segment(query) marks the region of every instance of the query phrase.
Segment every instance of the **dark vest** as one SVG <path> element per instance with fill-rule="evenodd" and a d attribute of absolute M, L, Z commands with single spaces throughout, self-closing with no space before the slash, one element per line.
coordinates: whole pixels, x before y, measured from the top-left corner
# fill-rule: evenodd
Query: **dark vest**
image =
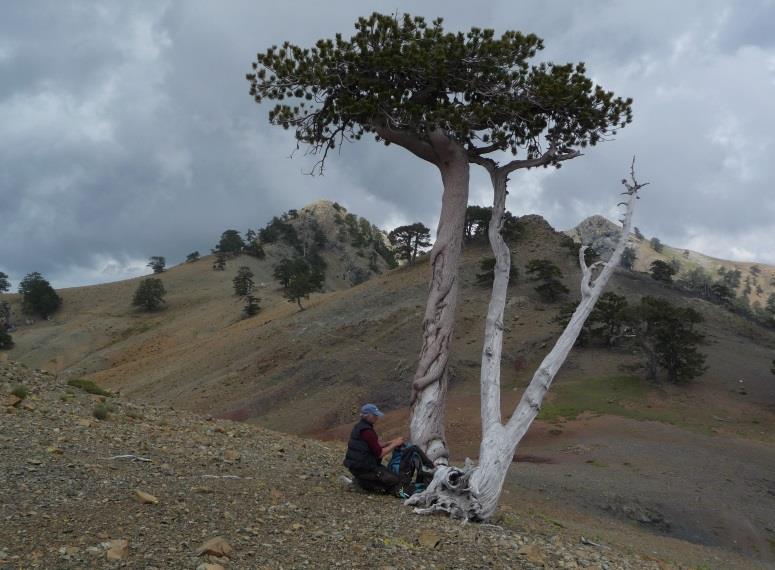
<path fill-rule="evenodd" d="M 352 471 L 355 470 L 372 470 L 380 465 L 380 461 L 372 454 L 367 442 L 361 438 L 361 432 L 366 429 L 373 429 L 373 425 L 362 418 L 353 428 L 349 439 L 347 451 L 343 464 L 345 466 Z"/>

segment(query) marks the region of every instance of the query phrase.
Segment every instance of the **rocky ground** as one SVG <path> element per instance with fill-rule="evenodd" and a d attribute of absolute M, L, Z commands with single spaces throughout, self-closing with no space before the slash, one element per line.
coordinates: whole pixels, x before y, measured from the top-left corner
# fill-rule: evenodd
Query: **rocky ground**
<path fill-rule="evenodd" d="M 342 483 L 341 445 L 303 439 L 229 421 L 213 421 L 169 408 L 163 409 L 96 395 L 65 384 L 50 375 L 10 362 L 0 363 L 0 568 L 180 568 L 216 570 L 220 568 L 521 568 L 659 569 L 676 567 L 668 563 L 623 553 L 576 535 L 564 534 L 510 511 L 508 517 L 495 517 L 496 524 L 508 518 L 511 526 L 462 524 L 442 517 L 418 517 L 394 498 L 364 494 Z M 102 403 L 107 407 L 107 418 L 100 420 L 93 414 Z"/>

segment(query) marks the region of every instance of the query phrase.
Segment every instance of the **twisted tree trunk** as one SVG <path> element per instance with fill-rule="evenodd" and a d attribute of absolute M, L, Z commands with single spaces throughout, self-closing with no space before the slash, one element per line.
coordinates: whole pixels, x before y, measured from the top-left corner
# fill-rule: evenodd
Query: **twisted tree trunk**
<path fill-rule="evenodd" d="M 430 260 L 432 271 L 428 298 L 423 321 L 423 344 L 412 386 L 412 413 L 410 425 L 410 439 L 425 451 L 429 458 L 438 464 L 447 464 L 449 455 L 444 430 L 444 411 L 448 382 L 448 366 L 450 343 L 453 337 L 454 318 L 458 295 L 458 266 L 462 243 L 469 188 L 469 164 L 466 152 L 460 145 L 443 135 L 434 132 L 431 137 L 431 143 L 438 157 L 437 165 L 441 174 L 443 185 L 442 206 L 436 240 L 430 254 Z"/>
<path fill-rule="evenodd" d="M 489 235 L 496 261 L 493 289 L 487 317 L 482 360 L 481 385 L 481 414 L 483 435 L 480 447 L 479 465 L 475 466 L 467 460 L 464 468 L 444 467 L 437 469 L 432 482 L 425 491 L 409 498 L 405 504 L 416 506 L 415 512 L 424 514 L 441 511 L 466 520 L 486 520 L 493 514 L 497 506 L 507 472 L 519 443 L 538 414 L 544 397 L 556 374 L 571 350 L 584 324 L 621 258 L 632 224 L 632 214 L 638 190 L 645 185 L 636 183 L 634 176 L 634 166 L 631 172 L 632 183 L 626 185 L 628 198 L 623 223 L 623 232 L 611 257 L 604 265 L 600 262 L 588 267 L 583 256 L 587 246 L 580 248 L 579 261 L 582 271 L 581 288 L 582 299 L 566 327 L 552 349 L 539 366 L 509 421 L 502 425 L 500 408 L 500 366 L 503 321 L 510 262 L 509 250 L 500 234 L 505 204 L 507 176 L 505 172 L 491 164 L 488 170 L 493 181 L 495 197 Z M 594 280 L 593 269 L 600 264 L 604 267 Z"/>

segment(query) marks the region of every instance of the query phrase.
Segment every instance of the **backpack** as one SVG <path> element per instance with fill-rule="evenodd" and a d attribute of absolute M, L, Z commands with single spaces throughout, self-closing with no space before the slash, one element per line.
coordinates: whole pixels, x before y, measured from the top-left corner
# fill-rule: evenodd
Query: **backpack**
<path fill-rule="evenodd" d="M 414 445 L 404 445 L 395 448 L 388 463 L 387 467 L 390 471 L 398 476 L 400 484 L 400 488 L 408 495 L 424 490 L 429 482 L 433 479 L 434 464 L 421 449 Z"/>

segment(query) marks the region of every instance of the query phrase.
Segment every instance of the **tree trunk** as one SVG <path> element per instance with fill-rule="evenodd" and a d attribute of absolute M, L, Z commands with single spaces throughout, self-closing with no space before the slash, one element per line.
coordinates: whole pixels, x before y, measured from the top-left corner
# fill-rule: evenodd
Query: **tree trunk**
<path fill-rule="evenodd" d="M 481 414 L 483 435 L 480 447 L 479 466 L 474 466 L 467 460 L 464 469 L 449 467 L 437 469 L 433 480 L 426 490 L 409 498 L 405 504 L 416 506 L 415 512 L 425 514 L 440 511 L 468 520 L 487 520 L 496 509 L 506 475 L 518 445 L 539 412 L 542 401 L 557 372 L 567 357 L 593 308 L 621 258 L 632 223 L 632 213 L 638 190 L 642 187 L 635 180 L 632 171 L 632 185 L 627 185 L 628 197 L 622 235 L 611 257 L 595 280 L 592 271 L 598 263 L 588 268 L 584 256 L 586 247 L 580 248 L 579 261 L 582 271 L 581 287 L 582 299 L 564 330 L 552 349 L 539 366 L 506 426 L 501 423 L 500 398 L 500 363 L 502 344 L 502 326 L 509 272 L 510 257 L 508 248 L 500 235 L 506 192 L 506 172 L 491 165 L 488 169 L 493 181 L 495 196 L 489 235 L 496 261 L 493 289 L 487 316 L 481 375 Z"/>
<path fill-rule="evenodd" d="M 431 133 L 431 142 L 438 157 L 437 165 L 440 169 L 443 185 L 442 206 L 436 240 L 430 254 L 430 261 L 432 270 L 429 293 L 423 323 L 423 343 L 412 387 L 412 415 L 410 425 L 411 441 L 421 447 L 432 461 L 438 464 L 447 464 L 449 455 L 444 432 L 444 408 L 448 384 L 448 360 L 458 294 L 458 263 L 463 239 L 465 215 L 468 201 L 469 181 L 469 164 L 467 155 L 464 149 L 444 135 Z"/>

